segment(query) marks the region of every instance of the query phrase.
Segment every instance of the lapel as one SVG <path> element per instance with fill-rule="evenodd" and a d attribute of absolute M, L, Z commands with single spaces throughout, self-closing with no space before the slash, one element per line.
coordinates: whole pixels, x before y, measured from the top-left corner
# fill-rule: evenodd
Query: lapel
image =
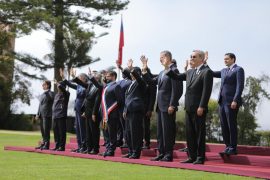
<path fill-rule="evenodd" d="M 48 91 L 44 92 L 43 93 L 40 97 L 40 102 L 43 104 L 46 98 L 46 94 L 44 93 L 48 93 L 46 92 Z M 49 91 L 47 92 L 49 93 Z"/>
<path fill-rule="evenodd" d="M 165 70 L 161 71 L 161 73 L 159 74 L 158 81 L 158 86 L 159 88 L 162 84 L 162 74 L 163 74 Z"/>
<path fill-rule="evenodd" d="M 130 86 L 127 91 L 127 94 L 129 94 L 135 89 L 137 81 L 135 81 L 135 82 L 130 84 Z"/>
<path fill-rule="evenodd" d="M 190 76 L 190 81 L 189 85 L 190 87 L 192 83 L 193 84 L 197 78 L 201 75 L 202 72 L 205 67 L 203 64 L 203 67 L 202 65 L 198 71 L 198 75 L 196 72 L 193 71 L 196 71 L 196 69 L 193 69 L 192 74 L 191 72 L 191 77 L 193 73 L 194 72 L 193 78 L 192 76 L 191 78 Z"/>
<path fill-rule="evenodd" d="M 224 71 L 224 78 L 222 82 L 222 85 L 224 83 L 227 78 L 231 76 L 231 74 L 236 70 L 234 69 L 238 66 L 236 64 L 228 71 L 230 72 L 226 72 L 227 67 Z"/>
<path fill-rule="evenodd" d="M 195 69 L 193 69 L 188 72 L 189 73 L 188 76 L 188 87 L 191 85 L 192 79 L 195 79 L 191 76 L 193 76 L 193 72 L 194 74 L 195 72 L 194 73 Z"/>

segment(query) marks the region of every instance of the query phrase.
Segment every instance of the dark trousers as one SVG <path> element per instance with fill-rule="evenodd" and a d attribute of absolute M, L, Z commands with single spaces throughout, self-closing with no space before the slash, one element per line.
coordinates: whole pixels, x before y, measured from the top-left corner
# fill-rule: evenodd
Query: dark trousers
<path fill-rule="evenodd" d="M 143 123 L 144 128 L 143 126 L 144 130 L 144 141 L 145 145 L 150 145 L 150 118 L 145 115 L 144 114 Z"/>
<path fill-rule="evenodd" d="M 158 111 L 157 114 L 157 137 L 158 147 L 159 153 L 172 158 L 173 154 L 173 147 L 175 143 L 176 130 L 176 126 L 175 121 L 176 115 L 175 111 L 173 114 L 169 115 L 168 112 L 162 112 Z"/>
<path fill-rule="evenodd" d="M 226 146 L 227 147 L 236 149 L 237 147 L 237 114 L 239 109 L 238 108 L 234 110 L 229 107 L 231 106 L 224 103 L 219 105 L 219 111 L 220 119 L 222 130 L 223 139 Z"/>
<path fill-rule="evenodd" d="M 50 133 L 52 122 L 52 118 L 50 117 L 45 117 L 43 118 L 44 117 L 40 118 L 40 125 L 41 133 L 43 141 L 42 144 L 47 144 L 49 147 L 50 139 Z"/>
<path fill-rule="evenodd" d="M 66 141 L 66 117 L 62 117 L 64 118 L 58 118 L 54 119 L 53 124 L 54 138 L 55 142 L 55 146 L 56 148 L 60 148 L 60 147 L 65 149 Z"/>
<path fill-rule="evenodd" d="M 100 131 L 99 127 L 100 119 L 97 118 L 95 122 L 93 121 L 92 117 L 88 117 L 86 120 L 86 142 L 87 148 L 88 150 L 92 150 L 99 151 L 99 145 L 100 135 Z"/>
<path fill-rule="evenodd" d="M 119 144 L 123 144 L 121 143 L 126 142 L 126 132 L 125 128 L 126 129 L 125 125 L 125 121 L 122 116 L 122 114 L 121 112 L 120 122 L 118 127 L 117 140 Z"/>
<path fill-rule="evenodd" d="M 140 156 L 142 146 L 143 138 L 143 119 L 144 113 L 142 112 L 129 112 L 127 113 L 126 124 L 127 142 L 129 150 L 129 153 L 135 154 L 139 156 Z"/>
<path fill-rule="evenodd" d="M 186 131 L 187 143 L 189 158 L 193 159 L 194 160 L 199 159 L 204 161 L 205 159 L 205 141 L 206 131 L 205 120 L 206 116 L 205 112 L 202 116 L 197 116 L 197 112 L 187 112 L 186 110 L 186 117 L 185 115 L 186 123 Z"/>
<path fill-rule="evenodd" d="M 103 126 L 104 125 L 101 125 L 102 127 L 102 132 L 104 140 L 104 143 L 106 147 L 109 145 L 109 137 L 108 128 L 104 129 Z M 101 123 L 102 124 L 102 120 Z"/>
<path fill-rule="evenodd" d="M 82 117 L 80 112 L 75 111 L 75 117 L 76 135 L 78 147 L 79 149 L 82 148 L 86 148 L 86 125 L 85 121 L 87 121 L 83 118 Z"/>
<path fill-rule="evenodd" d="M 109 142 L 107 146 L 106 147 L 106 151 L 110 152 L 114 152 L 116 148 L 117 142 L 117 130 L 119 123 L 119 116 L 113 116 L 108 118 L 107 126 L 108 130 L 107 128 Z"/>

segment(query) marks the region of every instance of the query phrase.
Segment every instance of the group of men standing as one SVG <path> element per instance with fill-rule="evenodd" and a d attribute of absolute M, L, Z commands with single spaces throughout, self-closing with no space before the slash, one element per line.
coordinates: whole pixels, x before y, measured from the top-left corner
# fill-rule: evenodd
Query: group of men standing
<path fill-rule="evenodd" d="M 100 125 L 103 129 L 103 133 L 106 149 L 101 155 L 105 157 L 108 156 L 114 156 L 114 152 L 117 146 L 128 147 L 128 153 L 122 158 L 139 159 L 143 148 L 150 148 L 150 120 L 155 102 L 156 100 L 158 156 L 151 159 L 153 161 L 173 161 L 173 150 L 175 142 L 176 130 L 175 121 L 179 103 L 178 103 L 183 93 L 183 81 L 186 81 L 185 110 L 186 135 L 187 139 L 188 159 L 181 163 L 204 164 L 205 158 L 205 122 L 208 109 L 208 103 L 211 95 L 214 77 L 221 78 L 221 86 L 218 100 L 220 119 L 223 137 L 226 147 L 222 153 L 230 155 L 237 154 L 237 113 L 242 103 L 241 96 L 244 86 L 244 72 L 243 68 L 235 64 L 236 58 L 234 54 L 230 53 L 225 54 L 224 62 L 227 67 L 219 71 L 212 71 L 206 62 L 209 54 L 199 50 L 194 50 L 189 60 L 190 69 L 181 74 L 177 68 L 176 61 L 172 59 L 172 54 L 168 51 L 162 51 L 160 54 L 160 62 L 164 69 L 157 75 L 152 74 L 147 64 L 148 60 L 145 56 L 141 56 L 142 68 L 132 66 L 132 60 L 129 60 L 128 67 L 124 69 L 117 63 L 118 68 L 122 69 L 123 80 L 117 81 L 117 74 L 113 71 L 105 72 L 103 75 L 95 71 L 88 74 L 81 74 L 75 78 L 75 71 L 70 71 L 74 79 L 70 81 L 64 80 L 61 83 L 77 90 L 77 94 L 75 103 L 76 121 L 76 131 L 78 147 L 74 152 L 93 154 L 99 154 Z M 47 147 L 49 142 L 50 116 L 40 115 L 42 108 L 39 108 L 38 116 L 42 118 L 41 129 L 43 140 L 42 148 Z M 45 103 L 48 108 L 53 103 L 53 95 L 49 96 L 42 95 L 40 106 Z M 63 78 L 63 73 L 59 73 Z M 44 94 L 48 94 L 47 90 Z"/>

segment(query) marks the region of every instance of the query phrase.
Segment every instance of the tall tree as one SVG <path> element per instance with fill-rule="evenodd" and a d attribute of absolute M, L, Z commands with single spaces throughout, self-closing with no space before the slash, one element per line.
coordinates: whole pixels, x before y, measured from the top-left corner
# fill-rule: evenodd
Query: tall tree
<path fill-rule="evenodd" d="M 12 25 L 0 24 L 0 115 L 1 113 L 0 120 L 0 128 L 6 128 L 7 124 L 7 120 L 10 114 L 11 108 L 11 104 L 15 101 L 19 99 L 23 102 L 29 104 L 30 102 L 30 98 L 31 94 L 28 90 L 29 83 L 30 82 L 19 76 L 15 68 L 14 72 L 15 63 L 14 65 L 14 54 L 13 54 L 15 39 L 15 34 L 10 31 L 13 27 Z"/>
<path fill-rule="evenodd" d="M 105 28 L 109 27 L 110 16 L 116 14 L 121 10 L 125 9 L 129 1 L 113 0 L 85 0 L 81 1 L 67 0 L 23 0 L 25 1 L 17 0 L 0 0 L 0 13 L 1 21 L 5 23 L 10 23 L 14 24 L 17 36 L 29 34 L 34 30 L 44 30 L 50 33 L 54 33 L 54 60 L 53 64 L 46 63 L 36 58 L 32 57 L 28 54 L 17 54 L 16 58 L 25 63 L 43 70 L 49 68 L 54 67 L 54 75 L 56 79 L 60 79 L 58 72 L 58 68 L 63 68 L 66 61 L 65 56 L 63 53 L 65 49 L 64 46 L 64 38 L 65 28 L 68 28 L 69 22 L 75 20 L 82 30 L 88 29 L 88 31 L 97 25 Z M 38 78 L 37 76 L 21 71 L 22 73 L 30 77 Z"/>
<path fill-rule="evenodd" d="M 258 78 L 250 76 L 246 79 L 245 90 L 244 88 L 243 97 L 243 106 L 240 108 L 238 116 L 238 136 L 239 144 L 245 144 L 258 145 L 260 138 L 256 132 L 256 127 L 257 129 L 258 125 L 256 121 L 256 111 L 258 106 L 263 99 L 265 99 L 270 100 L 270 95 L 264 87 L 270 80 L 270 77 L 267 75 L 263 75 Z"/>
<path fill-rule="evenodd" d="M 63 46 L 64 50 L 63 55 L 65 60 L 64 65 L 68 70 L 67 72 L 71 72 L 69 70 L 73 67 L 81 67 L 100 60 L 99 58 L 94 59 L 90 56 L 87 54 L 91 49 L 93 45 L 95 42 L 95 38 L 94 33 L 86 31 L 81 30 L 78 26 L 77 22 L 75 20 L 70 22 L 69 21 L 68 28 L 64 28 L 64 37 Z M 49 59 L 50 61 L 54 62 L 55 57 L 55 53 L 52 53 L 45 55 L 45 59 Z M 52 49 L 56 48 L 55 47 L 55 41 L 52 41 L 51 44 Z M 106 34 L 102 34 L 100 37 L 104 35 Z"/>

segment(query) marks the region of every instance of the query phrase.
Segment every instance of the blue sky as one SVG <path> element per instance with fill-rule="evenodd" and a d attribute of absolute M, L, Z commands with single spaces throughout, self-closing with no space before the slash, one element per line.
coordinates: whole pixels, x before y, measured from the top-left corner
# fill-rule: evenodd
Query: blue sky
<path fill-rule="evenodd" d="M 244 68 L 247 76 L 259 76 L 263 73 L 269 74 L 270 60 L 268 59 L 270 50 L 270 13 L 269 9 L 270 5 L 270 1 L 266 0 L 203 0 L 172 0 L 168 1 L 162 0 L 131 0 L 127 10 L 121 12 L 123 16 L 125 44 L 123 53 L 124 65 L 130 57 L 134 60 L 134 64 L 140 66 L 139 57 L 144 53 L 149 59 L 149 65 L 154 73 L 158 73 L 162 68 L 159 62 L 159 53 L 163 50 L 170 50 L 177 61 L 180 71 L 186 60 L 194 49 L 209 50 L 209 64 L 213 70 L 218 70 L 224 67 L 223 58 L 224 54 L 231 51 L 237 55 L 237 64 Z M 96 28 L 97 34 L 105 31 L 110 33 L 99 39 L 97 43 L 89 54 L 94 57 L 99 57 L 103 60 L 92 65 L 91 68 L 98 70 L 110 65 L 114 65 L 115 59 L 117 58 L 120 26 L 120 15 L 112 16 L 111 29 Z M 16 39 L 16 50 L 31 53 L 39 57 L 43 57 L 46 53 L 50 52 L 48 41 L 52 36 L 41 31 L 32 33 L 32 35 Z M 268 121 L 269 113 L 268 108 L 269 102 L 266 101 L 259 105 L 257 117 L 260 125 L 262 129 L 270 129 L 270 122 Z M 30 107 L 22 105 L 18 112 L 25 111 L 23 112 L 36 113 L 38 101 L 34 98 Z M 35 97 L 43 92 L 40 87 L 40 82 L 33 81 L 32 88 Z M 53 78 L 52 72 L 44 73 L 49 79 Z M 86 72 L 88 68 L 83 68 L 76 71 Z M 216 93 L 213 93 L 212 98 L 217 98 Z M 265 87 L 270 91 L 269 87 Z"/>

